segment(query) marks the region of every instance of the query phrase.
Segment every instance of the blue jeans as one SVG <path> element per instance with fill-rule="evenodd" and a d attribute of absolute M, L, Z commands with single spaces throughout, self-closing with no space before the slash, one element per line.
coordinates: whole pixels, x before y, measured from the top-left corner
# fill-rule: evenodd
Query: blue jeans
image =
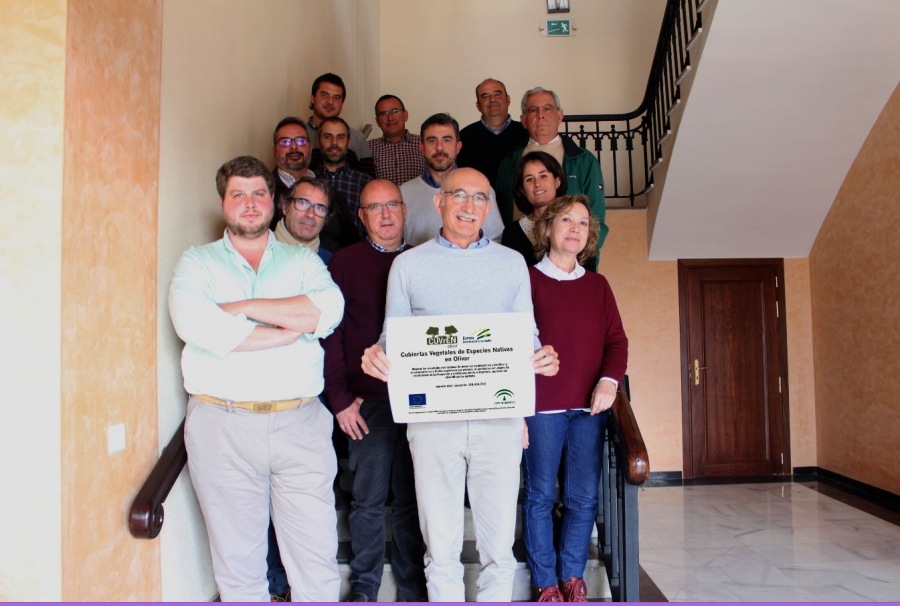
<path fill-rule="evenodd" d="M 385 508 L 390 490 L 393 495 L 391 510 L 392 545 L 391 552 L 391 567 L 398 589 L 398 601 L 427 601 L 424 567 L 425 548 L 419 524 L 412 460 L 406 435 L 406 424 L 395 424 L 388 401 L 365 400 L 359 410 L 370 431 L 360 440 L 349 440 L 349 466 L 354 475 L 349 519 L 352 551 L 350 584 L 352 592 L 364 593 L 370 601 L 376 601 L 382 580 L 385 546 Z"/>
<path fill-rule="evenodd" d="M 561 413 L 536 415 L 526 418 L 529 432 L 529 448 L 524 451 L 523 460 L 525 495 L 523 506 L 523 530 L 527 561 L 531 574 L 532 586 L 545 587 L 573 577 L 583 578 L 590 540 L 597 513 L 602 444 L 607 412 L 592 416 L 583 410 L 570 410 Z M 555 546 L 552 512 L 557 499 L 557 483 L 561 461 L 564 461 L 562 480 L 562 513 L 558 539 Z"/>

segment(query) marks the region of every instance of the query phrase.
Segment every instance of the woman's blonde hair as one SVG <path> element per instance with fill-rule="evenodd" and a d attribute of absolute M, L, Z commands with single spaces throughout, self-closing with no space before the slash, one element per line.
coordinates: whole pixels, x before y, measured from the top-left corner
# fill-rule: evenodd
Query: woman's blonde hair
<path fill-rule="evenodd" d="M 556 217 L 566 213 L 574 204 L 579 203 L 585 206 L 589 214 L 589 230 L 586 245 L 577 255 L 577 262 L 581 264 L 596 255 L 596 248 L 599 237 L 600 226 L 598 220 L 591 214 L 590 201 L 585 194 L 578 194 L 558 197 L 550 203 L 541 218 L 535 222 L 534 231 L 535 242 L 534 246 L 537 259 L 541 259 L 550 251 L 550 228 Z"/>

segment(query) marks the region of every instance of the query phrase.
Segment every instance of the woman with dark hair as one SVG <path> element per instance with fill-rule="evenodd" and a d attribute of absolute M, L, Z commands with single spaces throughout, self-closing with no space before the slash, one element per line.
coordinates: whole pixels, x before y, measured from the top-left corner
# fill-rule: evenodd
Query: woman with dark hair
<path fill-rule="evenodd" d="M 597 509 L 601 453 L 607 411 L 612 405 L 627 365 L 627 340 L 614 297 L 606 278 L 581 266 L 595 252 L 600 223 L 590 213 L 588 197 L 581 195 L 559 197 L 547 206 L 533 229 L 539 263 L 529 269 L 535 318 L 542 342 L 552 343 L 562 364 L 555 377 L 536 377 L 536 415 L 525 419 L 528 431 L 528 445 L 523 457 L 525 496 L 523 504 L 523 533 L 528 564 L 539 601 L 586 601 L 587 590 L 583 577 Z M 557 477 L 561 488 L 562 513 L 558 541 L 555 547 L 552 511 L 557 499 Z"/>
<path fill-rule="evenodd" d="M 525 216 L 505 227 L 500 243 L 521 253 L 530 267 L 538 262 L 534 249 L 533 228 L 535 223 L 543 214 L 549 203 L 557 197 L 565 194 L 567 187 L 567 180 L 563 170 L 558 161 L 547 152 L 535 151 L 524 155 L 516 165 L 512 190 L 515 205 Z"/>

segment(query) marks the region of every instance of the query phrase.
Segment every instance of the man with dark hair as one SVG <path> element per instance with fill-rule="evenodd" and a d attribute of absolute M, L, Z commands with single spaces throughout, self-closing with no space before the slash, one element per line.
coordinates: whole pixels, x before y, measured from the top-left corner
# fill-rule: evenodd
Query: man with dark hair
<path fill-rule="evenodd" d="M 363 188 L 373 178 L 350 167 L 347 162 L 350 127 L 341 117 L 331 117 L 322 121 L 319 126 L 319 138 L 318 142 L 320 163 L 313 167 L 317 175 L 330 183 L 335 194 L 337 218 L 349 230 L 351 226 L 357 233 L 355 238 L 351 238 L 349 233 L 344 236 L 345 246 L 359 241 L 365 234 L 365 228 L 358 216 L 360 195 Z"/>
<path fill-rule="evenodd" d="M 283 212 L 283 217 L 276 225 L 274 232 L 275 238 L 280 242 L 290 245 L 302 245 L 318 255 L 325 264 L 332 257 L 332 250 L 325 246 L 320 236 L 324 228 L 334 214 L 334 208 L 332 204 L 333 191 L 328 182 L 320 178 L 302 177 L 278 200 Z"/>
<path fill-rule="evenodd" d="M 305 247 L 280 244 L 268 228 L 274 211 L 272 174 L 260 160 L 244 155 L 223 164 L 216 178 L 226 229 L 222 240 L 189 249 L 177 264 L 169 289 L 169 309 L 176 332 L 185 343 L 182 359 L 184 386 L 189 395 L 184 434 L 190 475 L 207 527 L 215 578 L 222 601 L 269 601 L 265 570 L 267 544 L 266 531 L 270 514 L 281 533 L 282 556 L 297 599 L 312 601 L 337 601 L 341 582 L 336 559 L 337 537 L 332 481 L 336 472 L 336 460 L 330 445 L 332 418 L 317 396 L 323 389 L 323 352 L 318 340 L 329 335 L 342 318 L 344 299 L 321 260 Z"/>
<path fill-rule="evenodd" d="M 281 196 L 301 177 L 312 177 L 316 176 L 309 168 L 312 156 L 312 143 L 309 137 L 307 125 L 301 119 L 290 116 L 280 120 L 273 132 L 273 146 L 272 150 L 276 165 L 272 172 L 275 185 L 273 196 L 276 203 L 275 211 L 270 228 L 274 230 L 277 223 L 283 216 L 281 206 L 279 202 Z"/>
<path fill-rule="evenodd" d="M 376 601 L 381 583 L 385 553 L 385 508 L 389 493 L 393 495 L 391 506 L 391 568 L 398 591 L 397 599 L 402 602 L 427 600 L 424 573 L 424 546 L 420 530 L 412 465 L 405 425 L 393 422 L 386 384 L 364 374 L 359 365 L 364 349 L 379 339 L 384 319 L 388 274 L 395 257 L 408 248 L 402 237 L 406 209 L 397 186 L 386 180 L 375 180 L 364 188 L 358 213 L 367 230 L 368 240 L 335 253 L 328 268 L 347 300 L 345 317 L 332 335 L 323 342 L 326 359 L 325 395 L 342 431 L 349 439 L 349 465 L 354 474 L 349 522 L 352 551 L 350 566 L 351 601 Z"/>
<path fill-rule="evenodd" d="M 560 134 L 558 130 L 564 115 L 558 95 L 552 90 L 537 87 L 525 92 L 521 102 L 521 119 L 529 134 L 529 141 L 525 146 L 506 157 L 498 168 L 497 185 L 497 200 L 504 223 L 508 224 L 515 219 L 513 205 L 512 187 L 516 164 L 523 155 L 532 151 L 544 151 L 554 157 L 562 166 L 567 177 L 567 195 L 585 194 L 591 202 L 591 213 L 600 223 L 600 235 L 597 246 L 598 255 L 609 229 L 605 221 L 605 198 L 603 177 L 597 157 L 589 151 L 580 147 L 568 137 Z"/>
<path fill-rule="evenodd" d="M 409 132 L 406 127 L 408 112 L 398 96 L 387 94 L 380 96 L 375 105 L 376 122 L 383 133 L 382 137 L 369 141 L 375 163 L 377 178 L 389 180 L 398 185 L 421 175 L 426 169 L 425 159 L 420 150 L 420 137 Z"/>
<path fill-rule="evenodd" d="M 312 142 L 314 158 L 318 164 L 318 129 L 321 122 L 327 118 L 340 116 L 343 104 L 346 98 L 346 88 L 342 79 L 337 74 L 327 73 L 316 78 L 312 84 L 309 108 L 314 112 L 310 116 L 307 123 L 308 129 Z M 365 136 L 360 131 L 351 128 L 348 158 L 348 162 L 351 167 L 375 178 L 375 167 L 371 152 Z"/>
<path fill-rule="evenodd" d="M 424 120 L 420 130 L 420 150 L 425 158 L 426 168 L 420 176 L 404 183 L 401 187 L 401 192 L 408 209 L 405 233 L 405 240 L 414 246 L 436 238 L 441 227 L 441 216 L 435 209 L 433 202 L 434 196 L 441 192 L 442 183 L 447 174 L 456 168 L 456 159 L 462 145 L 459 139 L 459 125 L 448 113 L 437 113 Z M 484 223 L 484 230 L 486 238 L 499 242 L 503 229 L 502 220 L 495 204 L 491 204 Z M 490 198 L 494 201 L 494 190 L 490 187 Z"/>
<path fill-rule="evenodd" d="M 497 171 L 501 162 L 506 155 L 524 146 L 528 141 L 528 132 L 520 122 L 513 121 L 509 114 L 510 98 L 504 84 L 496 79 L 488 78 L 475 87 L 476 107 L 482 115 L 481 119 L 465 127 L 459 134 L 463 145 L 457 160 L 458 166 L 475 168 L 487 176 L 492 186 L 496 188 Z"/>

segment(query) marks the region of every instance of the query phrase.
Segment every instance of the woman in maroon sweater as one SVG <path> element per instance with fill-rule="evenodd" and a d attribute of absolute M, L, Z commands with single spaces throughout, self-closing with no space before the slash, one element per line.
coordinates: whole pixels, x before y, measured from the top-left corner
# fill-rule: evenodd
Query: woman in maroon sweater
<path fill-rule="evenodd" d="M 523 530 L 527 560 L 539 601 L 586 601 L 587 591 L 583 576 L 597 508 L 601 453 L 607 411 L 613 404 L 618 383 L 623 378 L 627 364 L 627 341 L 613 294 L 605 277 L 585 270 L 581 265 L 595 249 L 600 225 L 590 214 L 588 198 L 582 194 L 555 199 L 535 225 L 536 249 L 540 260 L 530 271 L 535 318 L 542 342 L 552 344 L 559 353 L 560 371 L 555 377 L 536 377 L 537 414 L 526 419 L 529 445 L 524 454 L 525 499 L 523 505 Z M 555 548 L 552 511 L 557 498 L 557 477 L 561 484 L 563 508 L 558 543 Z M 561 475 L 560 462 L 565 461 Z"/>

